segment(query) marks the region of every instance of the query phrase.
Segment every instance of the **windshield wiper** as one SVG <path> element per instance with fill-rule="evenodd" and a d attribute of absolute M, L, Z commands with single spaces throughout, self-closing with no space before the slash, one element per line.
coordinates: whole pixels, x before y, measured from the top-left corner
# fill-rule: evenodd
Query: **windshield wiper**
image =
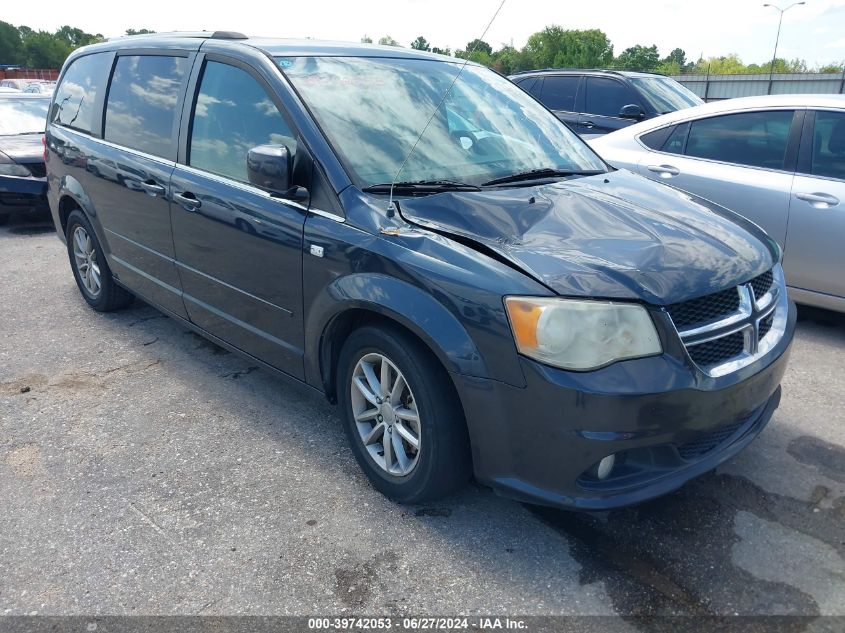
<path fill-rule="evenodd" d="M 549 178 L 554 177 L 563 177 L 577 175 L 593 175 L 603 173 L 602 171 L 580 171 L 562 170 L 550 168 L 541 168 L 517 173 L 497 178 L 483 183 L 482 186 L 488 186 Z"/>
<path fill-rule="evenodd" d="M 475 185 L 449 180 L 421 180 L 419 181 L 405 181 L 393 183 L 392 187 L 395 193 L 414 194 L 424 194 L 435 193 L 445 191 L 480 191 L 480 187 Z M 362 190 L 369 193 L 390 193 L 391 187 L 391 183 L 381 183 L 364 187 Z"/>

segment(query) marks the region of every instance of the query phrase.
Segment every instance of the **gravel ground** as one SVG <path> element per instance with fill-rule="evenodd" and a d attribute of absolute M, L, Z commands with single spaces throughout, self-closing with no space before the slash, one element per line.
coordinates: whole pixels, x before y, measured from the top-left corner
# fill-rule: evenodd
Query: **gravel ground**
<path fill-rule="evenodd" d="M 139 302 L 124 312 L 104 315 L 91 311 L 77 292 L 63 247 L 48 225 L 16 222 L 0 233 L 0 614 L 455 614 L 845 614 L 845 317 L 822 311 L 803 310 L 780 408 L 762 436 L 732 461 L 665 498 L 631 509 L 597 515 L 583 515 L 517 504 L 474 484 L 441 504 L 408 508 L 389 502 L 370 487 L 348 451 L 334 408 L 308 390 L 281 382 Z"/>

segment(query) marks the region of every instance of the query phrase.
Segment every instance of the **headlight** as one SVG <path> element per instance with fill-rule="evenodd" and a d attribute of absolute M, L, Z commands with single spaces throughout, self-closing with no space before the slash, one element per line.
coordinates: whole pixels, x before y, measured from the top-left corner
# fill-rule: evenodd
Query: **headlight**
<path fill-rule="evenodd" d="M 516 343 L 519 352 L 544 363 L 565 369 L 580 370 L 596 369 L 618 360 L 661 354 L 662 348 L 653 321 L 644 307 L 634 304 L 599 301 L 530 297 L 505 297 L 505 304 Z"/>
<path fill-rule="evenodd" d="M 22 165 L 14 163 L 4 163 L 0 162 L 0 175 L 10 176 L 27 177 L 32 175 L 28 169 Z"/>

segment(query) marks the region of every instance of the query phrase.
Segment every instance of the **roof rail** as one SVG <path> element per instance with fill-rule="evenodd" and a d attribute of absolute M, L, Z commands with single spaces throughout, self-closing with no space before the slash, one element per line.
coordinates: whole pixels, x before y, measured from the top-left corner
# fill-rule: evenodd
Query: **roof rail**
<path fill-rule="evenodd" d="M 531 73 L 556 71 L 579 72 L 599 72 L 615 74 L 620 74 L 621 71 L 617 69 L 585 68 L 540 68 L 538 69 L 525 70 L 512 73 L 515 75 Z"/>
<path fill-rule="evenodd" d="M 222 39 L 239 40 L 243 40 L 248 39 L 248 36 L 239 32 L 231 31 L 214 31 L 209 38 L 214 39 Z"/>

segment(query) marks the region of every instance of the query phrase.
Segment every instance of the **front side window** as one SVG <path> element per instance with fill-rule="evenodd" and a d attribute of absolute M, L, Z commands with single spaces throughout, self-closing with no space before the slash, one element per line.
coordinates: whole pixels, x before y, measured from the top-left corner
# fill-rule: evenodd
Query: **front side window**
<path fill-rule="evenodd" d="M 84 132 L 91 133 L 94 127 L 94 108 L 98 93 L 106 84 L 111 55 L 106 53 L 99 53 L 80 57 L 73 61 L 65 73 L 55 92 L 50 121 Z"/>
<path fill-rule="evenodd" d="M 541 102 L 551 110 L 574 111 L 578 85 L 580 80 L 580 76 L 551 76 L 546 78 L 543 84 Z"/>
<path fill-rule="evenodd" d="M 247 167 L 247 155 L 249 150 L 256 146 L 269 144 L 286 146 L 292 158 L 296 150 L 296 142 L 292 131 L 263 87 L 247 72 L 237 67 L 218 62 L 210 61 L 205 66 L 193 112 L 189 156 L 189 165 L 243 182 L 249 182 Z"/>
<path fill-rule="evenodd" d="M 818 111 L 815 115 L 811 171 L 813 175 L 845 180 L 845 113 L 840 112 Z"/>
<path fill-rule="evenodd" d="M 612 117 L 618 117 L 623 107 L 630 104 L 636 104 L 636 100 L 626 85 L 617 80 L 599 77 L 586 77 L 585 112 L 589 114 Z"/>
<path fill-rule="evenodd" d="M 748 166 L 783 170 L 783 166 L 793 114 L 791 110 L 776 111 L 750 112 L 720 116 L 693 121 L 686 144 L 686 155 Z"/>
<path fill-rule="evenodd" d="M 306 104 L 352 176 L 361 187 L 392 182 L 395 176 L 399 181 L 450 180 L 475 185 L 515 173 L 539 169 L 554 169 L 574 171 L 605 171 L 605 166 L 591 149 L 554 116 L 512 82 L 489 70 L 472 64 L 461 69 L 461 63 L 433 60 L 348 57 L 291 57 L 279 59 L 279 64 Z M 456 121 L 465 122 L 468 133 L 453 134 Z"/>
<path fill-rule="evenodd" d="M 44 132 L 49 105 L 49 99 L 45 98 L 5 97 L 0 99 L 0 135 L 13 135 Z"/>
<path fill-rule="evenodd" d="M 106 140 L 157 156 L 169 158 L 175 158 L 175 145 L 173 141 L 173 130 L 179 96 L 183 80 L 187 71 L 187 59 L 181 56 L 118 56 L 107 99 L 104 136 Z"/>
<path fill-rule="evenodd" d="M 681 84 L 669 78 L 659 77 L 632 77 L 630 81 L 658 114 L 663 114 L 694 106 L 704 104 L 703 100 Z"/>

